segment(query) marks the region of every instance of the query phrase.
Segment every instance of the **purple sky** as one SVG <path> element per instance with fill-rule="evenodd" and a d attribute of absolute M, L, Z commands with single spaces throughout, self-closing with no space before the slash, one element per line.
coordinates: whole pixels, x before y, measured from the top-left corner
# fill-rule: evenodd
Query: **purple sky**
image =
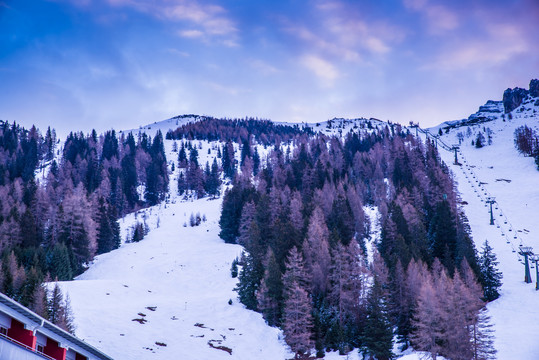
<path fill-rule="evenodd" d="M 186 113 L 228 117 L 252 116 L 280 121 L 323 121 L 333 117 L 373 117 L 407 124 L 411 119 L 425 126 L 466 117 L 489 99 L 500 100 L 506 87 L 527 87 L 530 79 L 539 77 L 539 0 L 459 0 L 447 1 L 425 0 L 288 1 L 238 0 L 221 1 L 173 0 L 96 0 L 0 1 L 0 118 L 28 126 L 34 123 L 43 130 L 49 124 L 64 133 L 69 130 L 98 130 L 131 128 Z"/>

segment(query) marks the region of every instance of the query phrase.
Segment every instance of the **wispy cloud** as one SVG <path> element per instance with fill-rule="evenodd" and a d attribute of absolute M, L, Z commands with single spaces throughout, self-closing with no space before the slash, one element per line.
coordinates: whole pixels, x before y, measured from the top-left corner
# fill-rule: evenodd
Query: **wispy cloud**
<path fill-rule="evenodd" d="M 233 96 L 234 97 L 251 92 L 251 90 L 232 86 L 228 85 L 224 85 L 219 83 L 213 82 L 206 82 L 207 87 L 211 90 L 215 92 L 220 93 L 227 95 Z"/>
<path fill-rule="evenodd" d="M 314 55 L 306 55 L 301 58 L 301 64 L 316 75 L 326 86 L 332 86 L 335 80 L 340 76 L 339 72 L 334 65 L 327 61 L 321 58 Z"/>
<path fill-rule="evenodd" d="M 192 0 L 107 0 L 110 5 L 120 7 L 129 7 L 160 19 L 177 23 L 182 23 L 190 27 L 176 32 L 179 36 L 192 39 L 200 39 L 205 41 L 216 40 L 227 46 L 238 46 L 238 30 L 233 20 L 230 19 L 226 10 L 220 6 Z"/>
<path fill-rule="evenodd" d="M 182 30 L 178 31 L 178 35 L 185 38 L 200 38 L 204 36 L 204 32 L 203 32 L 199 30 L 192 29 L 190 30 Z"/>
<path fill-rule="evenodd" d="M 359 5 L 334 1 L 317 1 L 314 11 L 316 17 L 308 22 L 299 23 L 291 21 L 283 28 L 291 35 L 300 40 L 313 51 L 324 57 L 343 60 L 348 62 L 361 63 L 372 57 L 384 56 L 391 52 L 393 45 L 402 41 L 406 33 L 396 25 L 381 18 L 370 18 L 363 13 Z"/>
<path fill-rule="evenodd" d="M 265 75 L 270 75 L 275 74 L 280 72 L 281 71 L 272 65 L 262 60 L 258 59 L 252 59 L 248 61 L 249 66 L 256 70 L 257 71 Z"/>
<path fill-rule="evenodd" d="M 430 0 L 403 0 L 403 3 L 406 8 L 410 10 L 421 14 L 426 20 L 430 32 L 434 34 L 438 34 L 453 30 L 459 27 L 459 19 L 456 13 L 448 8 L 449 7 L 440 4 L 434 3 Z"/>
<path fill-rule="evenodd" d="M 506 64 L 512 61 L 518 56 L 524 55 L 533 51 L 533 44 L 528 39 L 525 28 L 513 23 L 506 23 L 495 21 L 489 19 L 483 24 L 481 33 L 465 42 L 455 42 L 443 48 L 433 63 L 425 66 L 428 68 L 437 68 L 443 70 L 457 70 L 470 69 L 479 67 L 485 69 L 495 66 Z"/>

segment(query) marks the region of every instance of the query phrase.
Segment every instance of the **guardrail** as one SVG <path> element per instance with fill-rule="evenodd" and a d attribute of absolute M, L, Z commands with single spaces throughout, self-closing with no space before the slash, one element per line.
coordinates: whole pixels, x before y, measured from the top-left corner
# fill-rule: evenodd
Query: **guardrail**
<path fill-rule="evenodd" d="M 48 360 L 57 360 L 53 358 L 41 352 L 40 352 L 33 348 L 14 339 L 4 334 L 0 333 L 0 338 L 12 343 L 22 348 L 35 354 L 36 355 Z"/>

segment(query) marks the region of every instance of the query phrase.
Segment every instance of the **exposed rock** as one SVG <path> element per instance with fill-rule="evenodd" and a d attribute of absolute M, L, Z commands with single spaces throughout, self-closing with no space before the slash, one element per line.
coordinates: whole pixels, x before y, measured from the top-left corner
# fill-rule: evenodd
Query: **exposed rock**
<path fill-rule="evenodd" d="M 512 89 L 508 88 L 508 89 L 504 91 L 503 98 L 503 102 L 505 113 L 509 113 L 521 105 L 523 101 L 529 93 L 527 89 L 517 88 Z"/>
<path fill-rule="evenodd" d="M 529 90 L 529 92 L 530 96 L 535 97 L 539 97 L 539 81 L 538 79 L 534 79 L 530 81 Z"/>

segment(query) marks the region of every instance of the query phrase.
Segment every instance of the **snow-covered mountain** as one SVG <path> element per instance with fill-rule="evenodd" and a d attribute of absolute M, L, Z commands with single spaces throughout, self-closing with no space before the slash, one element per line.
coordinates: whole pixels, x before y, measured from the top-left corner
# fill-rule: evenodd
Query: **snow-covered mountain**
<path fill-rule="evenodd" d="M 134 224 L 144 222 L 150 227 L 150 233 L 139 243 L 123 243 L 120 249 L 98 256 L 88 270 L 74 281 L 60 284 L 70 297 L 77 327 L 77 335 L 117 359 L 285 359 L 293 356 L 283 340 L 281 331 L 266 325 L 260 314 L 247 310 L 239 303 L 233 290 L 237 280 L 230 277 L 230 264 L 242 251 L 241 246 L 226 244 L 218 237 L 221 199 L 182 200 L 176 193 L 175 185 L 178 174 L 178 168 L 171 175 L 170 197 L 165 203 L 131 214 L 120 220 L 123 240 L 128 238 Z M 501 298 L 488 305 L 496 333 L 495 345 L 499 359 L 535 359 L 539 353 L 536 337 L 539 330 L 539 310 L 536 306 L 539 296 L 534 284 L 525 284 L 522 258 L 518 253 L 520 244 L 539 248 L 539 224 L 534 217 L 539 211 L 539 174 L 532 158 L 523 157 L 514 149 L 513 130 L 523 125 L 539 129 L 539 101 L 530 96 L 509 114 L 505 114 L 502 102 L 489 101 L 466 120 L 445 123 L 429 130 L 434 136 L 442 129 L 441 141 L 449 145 L 461 143 L 458 152 L 459 164 L 454 164 L 454 153 L 440 148 L 440 154 L 454 174 L 477 249 L 488 239 L 498 257 L 504 277 Z M 351 131 L 368 131 L 388 124 L 375 119 L 333 119 L 323 123 L 302 125 L 327 134 L 345 134 Z M 187 115 L 173 118 L 128 131 L 144 131 L 152 135 L 158 129 L 164 133 L 181 125 L 202 119 L 198 116 Z M 217 143 L 200 141 L 200 164 L 212 159 Z M 471 144 L 479 132 L 491 136 L 492 144 L 479 149 Z M 495 225 L 489 225 L 487 197 L 495 197 L 494 213 Z M 189 216 L 198 213 L 206 220 L 199 226 L 189 227 Z M 165 140 L 169 165 L 176 157 L 172 140 Z M 409 360 L 418 358 L 418 353 L 408 353 L 401 358 Z M 340 358 L 336 353 L 326 355 L 328 359 Z M 352 352 L 349 358 L 359 358 L 358 352 Z"/>

